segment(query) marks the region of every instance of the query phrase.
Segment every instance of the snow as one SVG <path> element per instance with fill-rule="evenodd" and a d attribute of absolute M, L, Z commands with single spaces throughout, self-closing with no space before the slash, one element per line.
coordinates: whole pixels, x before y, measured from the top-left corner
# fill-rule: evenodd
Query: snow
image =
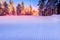
<path fill-rule="evenodd" d="M 52 16 L 0 16 L 0 40 L 60 40 L 60 15 L 54 15 Z"/>

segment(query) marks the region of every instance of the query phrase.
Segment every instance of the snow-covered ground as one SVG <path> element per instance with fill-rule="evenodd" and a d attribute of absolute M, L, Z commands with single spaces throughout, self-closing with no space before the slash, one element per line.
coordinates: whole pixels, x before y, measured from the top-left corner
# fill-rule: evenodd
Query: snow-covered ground
<path fill-rule="evenodd" d="M 0 16 L 0 40 L 60 40 L 60 16 L 58 15 L 59 16 L 54 15 L 56 16 Z"/>

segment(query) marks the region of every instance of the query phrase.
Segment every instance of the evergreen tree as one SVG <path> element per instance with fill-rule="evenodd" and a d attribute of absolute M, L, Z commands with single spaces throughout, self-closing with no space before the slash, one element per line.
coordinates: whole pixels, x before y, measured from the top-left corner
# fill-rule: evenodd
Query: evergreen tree
<path fill-rule="evenodd" d="M 6 1 L 3 3 L 4 7 L 3 11 L 4 15 L 9 14 L 8 9 L 8 5 Z"/>
<path fill-rule="evenodd" d="M 57 5 L 57 14 L 60 14 L 60 0 L 58 1 L 59 3 Z"/>
<path fill-rule="evenodd" d="M 2 4 L 0 2 L 0 16 L 2 16 Z"/>
<path fill-rule="evenodd" d="M 55 10 L 57 6 L 56 5 L 58 1 L 59 0 L 48 0 L 47 4 L 49 8 L 50 7 L 53 15 L 54 13 L 55 15 Z"/>
<path fill-rule="evenodd" d="M 22 0 L 21 9 L 21 14 L 24 15 L 25 15 L 25 9 L 24 2 Z"/>
<path fill-rule="evenodd" d="M 21 6 L 23 11 L 24 9 L 24 2 L 23 1 Z"/>
<path fill-rule="evenodd" d="M 38 7 L 39 5 L 39 15 L 42 15 L 43 8 L 45 7 L 45 1 L 47 0 L 39 0 Z"/>
<path fill-rule="evenodd" d="M 32 6 L 30 4 L 30 15 L 32 15 Z"/>
<path fill-rule="evenodd" d="M 16 8 L 13 1 L 12 4 L 12 15 L 15 15 L 16 11 Z"/>
<path fill-rule="evenodd" d="M 10 5 L 10 15 L 15 15 L 16 11 L 16 8 L 13 1 L 11 0 L 10 0 L 9 4 L 10 3 L 9 7 Z"/>
<path fill-rule="evenodd" d="M 21 13 L 21 5 L 19 3 L 17 6 L 17 15 L 20 15 Z"/>

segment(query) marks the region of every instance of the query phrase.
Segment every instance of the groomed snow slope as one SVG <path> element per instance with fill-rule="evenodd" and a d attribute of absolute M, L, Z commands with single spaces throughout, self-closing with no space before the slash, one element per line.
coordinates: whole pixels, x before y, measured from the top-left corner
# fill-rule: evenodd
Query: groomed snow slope
<path fill-rule="evenodd" d="M 60 40 L 60 16 L 55 16 L 57 15 L 53 16 L 45 16 L 47 17 L 43 16 L 44 17 L 40 16 L 1 16 L 0 19 L 0 40 Z"/>

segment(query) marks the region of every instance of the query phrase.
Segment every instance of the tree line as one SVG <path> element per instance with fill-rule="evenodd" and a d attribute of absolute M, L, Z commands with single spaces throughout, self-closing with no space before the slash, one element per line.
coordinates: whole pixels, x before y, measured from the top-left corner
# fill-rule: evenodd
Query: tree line
<path fill-rule="evenodd" d="M 4 3 L 0 3 L 0 16 L 13 15 L 33 15 L 33 12 L 35 12 L 35 10 L 32 10 L 32 6 L 30 4 L 29 8 L 30 9 L 28 9 L 24 7 L 24 3 L 22 1 L 22 4 L 18 3 L 17 6 L 15 6 L 13 1 L 9 0 L 11 1 L 7 3 L 6 0 Z"/>
<path fill-rule="evenodd" d="M 34 12 L 34 15 L 39 15 L 39 16 L 50 16 L 54 14 L 57 14 L 57 15 L 60 14 L 60 0 L 40 0 L 38 1 L 38 6 L 40 7 L 38 8 L 39 12 L 37 13 L 35 11 L 33 11 Z M 4 16 L 4 15 L 33 15 L 33 13 L 32 13 L 32 8 L 30 4 L 30 11 L 29 10 L 25 10 L 27 12 L 23 13 L 24 12 L 24 3 L 22 2 L 22 7 L 21 4 L 18 4 L 17 6 L 14 6 L 14 3 L 10 0 L 10 2 L 8 3 L 6 1 L 4 3 L 0 3 L 0 16 Z M 28 13 L 27 11 L 29 11 Z M 22 11 L 23 11 L 23 12 Z M 22 13 L 22 14 L 21 14 Z"/>
<path fill-rule="evenodd" d="M 59 7 L 60 3 L 60 0 L 39 0 L 38 4 L 39 8 L 39 15 L 44 16 L 50 16 L 54 14 L 60 14 L 60 5 Z"/>

